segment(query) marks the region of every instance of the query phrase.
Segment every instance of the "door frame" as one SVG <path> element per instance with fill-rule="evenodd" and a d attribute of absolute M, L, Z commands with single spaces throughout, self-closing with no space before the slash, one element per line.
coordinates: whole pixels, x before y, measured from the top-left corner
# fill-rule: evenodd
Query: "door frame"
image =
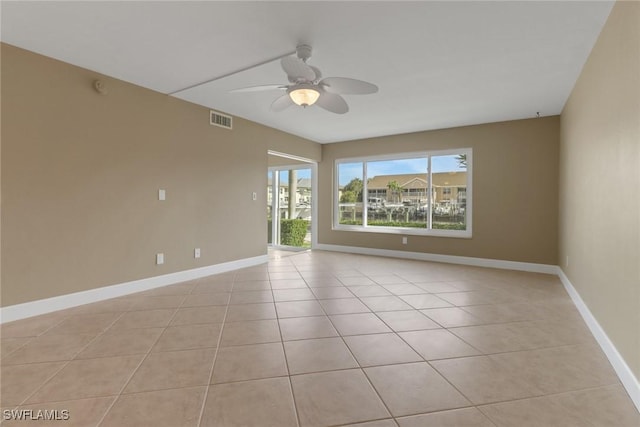
<path fill-rule="evenodd" d="M 283 170 L 290 170 L 311 169 L 311 175 L 311 250 L 317 246 L 317 232 L 318 228 L 317 223 L 318 206 L 317 199 L 318 188 L 317 181 L 317 176 L 318 162 L 311 159 L 271 150 L 268 150 L 268 155 L 276 156 L 304 163 L 305 164 L 296 164 L 268 167 L 268 171 L 273 172 Z M 272 179 L 272 243 L 267 245 L 274 247 L 280 246 L 273 243 L 276 238 L 277 225 L 276 216 L 279 216 L 279 188 L 275 188 L 278 180 Z"/>

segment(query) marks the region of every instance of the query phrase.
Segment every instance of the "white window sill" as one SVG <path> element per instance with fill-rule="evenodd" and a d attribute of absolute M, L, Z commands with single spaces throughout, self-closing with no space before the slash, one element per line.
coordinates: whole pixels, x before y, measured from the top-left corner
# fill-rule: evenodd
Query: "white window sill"
<path fill-rule="evenodd" d="M 420 229 L 409 227 L 405 228 L 399 227 L 369 226 L 365 227 L 356 225 L 333 225 L 332 230 L 335 231 L 361 232 L 366 233 L 392 234 L 399 235 L 409 235 L 435 237 L 460 238 L 464 238 L 468 239 L 472 238 L 472 230 L 443 230 L 433 229 L 429 230 L 425 229 Z"/>

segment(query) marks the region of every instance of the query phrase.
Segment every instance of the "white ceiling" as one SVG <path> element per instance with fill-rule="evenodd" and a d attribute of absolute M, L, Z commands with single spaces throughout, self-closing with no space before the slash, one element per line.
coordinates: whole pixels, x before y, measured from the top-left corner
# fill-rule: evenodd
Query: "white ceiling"
<path fill-rule="evenodd" d="M 2 2 L 1 7 L 1 41 L 167 94 L 238 71 L 295 50 L 296 44 L 307 43 L 314 48 L 309 64 L 320 68 L 324 76 L 350 77 L 375 83 L 380 89 L 376 95 L 345 95 L 351 111 L 340 116 L 315 107 L 292 107 L 278 114 L 268 108 L 280 92 L 228 93 L 232 88 L 288 82 L 278 60 L 174 94 L 183 99 L 323 143 L 506 120 L 559 114 L 609 13 L 614 2 L 574 1 L 540 2 L 402 2 L 398 1 L 374 2 L 303 1 L 291 2 L 147 2 Z"/>

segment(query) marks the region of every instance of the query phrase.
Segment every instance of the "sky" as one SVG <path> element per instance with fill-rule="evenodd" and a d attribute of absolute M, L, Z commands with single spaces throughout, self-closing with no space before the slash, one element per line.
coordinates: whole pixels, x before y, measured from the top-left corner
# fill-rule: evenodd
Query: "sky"
<path fill-rule="evenodd" d="M 410 174 L 408 173 L 427 173 L 427 163 L 424 157 L 419 159 L 409 159 L 368 162 L 367 167 L 367 174 L 369 178 L 381 175 Z M 466 170 L 460 167 L 456 159 L 457 155 L 452 155 L 448 156 L 432 156 L 432 168 L 434 173 L 443 172 L 461 171 Z M 362 178 L 362 162 L 358 163 L 342 163 L 339 167 L 339 184 L 344 185 L 356 177 Z"/>
<path fill-rule="evenodd" d="M 419 159 L 410 159 L 369 162 L 367 168 L 369 178 L 381 175 L 410 174 L 409 173 L 427 173 L 427 165 L 424 157 Z M 466 170 L 460 167 L 456 159 L 457 155 L 451 155 L 447 156 L 432 156 L 432 167 L 434 173 L 441 172 L 461 171 Z M 358 163 L 341 163 L 339 169 L 339 180 L 340 185 L 345 185 L 355 177 L 362 178 L 362 162 Z M 311 174 L 311 169 L 299 169 L 297 173 L 298 178 L 310 178 Z M 288 181 L 288 171 L 281 171 L 280 176 L 281 183 Z"/>
<path fill-rule="evenodd" d="M 305 178 L 310 178 L 311 176 L 311 169 L 299 169 L 301 170 L 297 170 L 297 175 L 298 179 Z M 284 171 L 280 171 L 280 182 L 288 182 L 288 172 L 289 171 L 285 170 Z"/>

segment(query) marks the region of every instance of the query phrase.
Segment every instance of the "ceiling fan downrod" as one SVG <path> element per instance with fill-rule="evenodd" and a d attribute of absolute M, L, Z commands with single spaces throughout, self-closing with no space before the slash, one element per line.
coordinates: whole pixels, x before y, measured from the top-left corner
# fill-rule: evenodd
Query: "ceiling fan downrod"
<path fill-rule="evenodd" d="M 304 44 L 300 45 L 299 44 L 296 48 L 297 57 L 301 59 L 302 61 L 306 63 L 307 61 L 311 56 L 312 50 L 311 46 Z"/>

